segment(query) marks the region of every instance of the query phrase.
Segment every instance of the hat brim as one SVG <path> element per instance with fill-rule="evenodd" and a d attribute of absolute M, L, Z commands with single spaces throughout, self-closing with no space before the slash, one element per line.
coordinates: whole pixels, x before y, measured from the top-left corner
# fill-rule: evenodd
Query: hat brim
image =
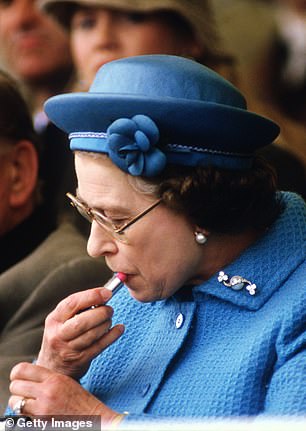
<path fill-rule="evenodd" d="M 147 115 L 157 123 L 161 136 L 173 144 L 187 145 L 196 145 L 197 141 L 205 144 L 206 148 L 216 151 L 220 150 L 224 151 L 225 142 L 230 149 L 230 153 L 248 154 L 253 152 L 259 147 L 272 143 L 279 133 L 279 127 L 271 120 L 246 110 L 216 103 L 179 99 L 168 97 L 162 98 L 148 98 L 144 96 L 138 96 L 127 94 L 89 93 L 71 93 L 52 97 L 45 104 L 45 110 L 48 116 L 53 123 L 68 134 L 74 132 L 105 132 L 112 122 L 120 118 L 130 118 L 138 114 Z"/>

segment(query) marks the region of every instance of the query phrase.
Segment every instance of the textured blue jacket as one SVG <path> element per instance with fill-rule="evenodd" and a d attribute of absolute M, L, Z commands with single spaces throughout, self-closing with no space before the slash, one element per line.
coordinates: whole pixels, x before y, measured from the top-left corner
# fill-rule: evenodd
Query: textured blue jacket
<path fill-rule="evenodd" d="M 124 323 L 127 330 L 121 339 L 97 357 L 82 380 L 82 385 L 109 406 L 120 412 L 128 411 L 130 420 L 144 419 L 148 420 L 160 417 L 189 417 L 196 418 L 265 415 L 306 415 L 306 383 L 305 280 L 305 246 L 306 218 L 304 202 L 296 194 L 282 193 L 285 209 L 266 234 L 223 270 L 226 274 L 243 276 L 257 285 L 257 292 L 252 296 L 245 288 L 237 291 L 218 282 L 218 273 L 206 282 L 194 288 L 189 296 L 179 294 L 167 300 L 154 303 L 140 303 L 131 298 L 125 288 L 111 300 L 115 311 L 114 321 Z"/>

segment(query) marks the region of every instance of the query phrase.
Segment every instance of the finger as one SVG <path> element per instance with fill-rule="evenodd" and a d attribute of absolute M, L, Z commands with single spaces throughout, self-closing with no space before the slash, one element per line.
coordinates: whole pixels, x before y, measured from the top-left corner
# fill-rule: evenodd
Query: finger
<path fill-rule="evenodd" d="M 111 329 L 104 335 L 98 339 L 91 345 L 85 349 L 73 352 L 71 350 L 65 358 L 66 365 L 69 361 L 73 363 L 77 360 L 79 364 L 85 364 L 90 361 L 108 347 L 116 341 L 124 332 L 124 325 L 118 324 Z"/>
<path fill-rule="evenodd" d="M 22 380 L 18 379 L 16 380 L 12 380 L 9 386 L 9 389 L 13 397 L 14 396 L 15 396 L 20 399 L 21 398 L 31 398 L 35 399 L 38 397 L 41 383 L 26 380 Z"/>
<path fill-rule="evenodd" d="M 25 397 L 21 396 L 12 395 L 9 399 L 8 402 L 9 407 L 13 410 L 14 410 L 14 408 L 17 402 L 21 400 L 21 399 Z M 23 408 L 22 410 L 24 410 Z"/>
<path fill-rule="evenodd" d="M 61 351 L 59 356 L 66 367 L 72 367 L 73 369 L 75 362 L 79 368 L 82 364 L 86 364 L 90 361 L 102 351 L 114 342 L 123 334 L 124 330 L 124 325 L 118 324 L 111 329 L 103 335 L 95 339 L 93 343 L 89 345 L 82 349 L 73 348 L 69 345 L 67 349 Z"/>
<path fill-rule="evenodd" d="M 104 322 L 82 334 L 82 335 L 76 338 L 75 338 L 68 342 L 68 348 L 72 350 L 77 351 L 83 350 L 87 348 L 93 344 L 103 336 L 107 333 L 108 333 L 112 325 L 112 320 L 108 320 Z"/>
<path fill-rule="evenodd" d="M 111 330 L 104 335 L 85 351 L 84 352 L 84 353 L 90 360 L 99 354 L 112 344 L 123 335 L 125 329 L 124 325 L 120 324 L 114 326 Z"/>
<path fill-rule="evenodd" d="M 22 409 L 22 415 L 27 415 L 34 414 L 34 412 L 32 410 L 33 403 L 37 401 L 35 400 L 30 398 L 22 397 L 23 398 L 25 399 L 25 403 Z M 20 396 L 11 396 L 8 402 L 9 407 L 13 410 L 15 405 L 16 405 L 17 401 L 20 401 L 21 397 Z"/>
<path fill-rule="evenodd" d="M 77 292 L 70 295 L 60 302 L 51 314 L 52 314 L 52 318 L 60 322 L 64 322 L 72 317 L 78 313 L 91 307 L 91 306 L 103 304 L 111 298 L 111 292 L 104 288 L 95 288 L 93 289 L 89 289 L 81 292 Z"/>
<path fill-rule="evenodd" d="M 96 328 L 103 324 L 103 323 L 111 321 L 113 314 L 113 309 L 108 306 L 102 306 L 97 308 L 91 309 L 80 314 L 76 314 L 71 318 L 66 321 L 61 327 L 59 337 L 64 341 L 69 341 L 74 339 L 89 331 L 94 328 Z"/>
<path fill-rule="evenodd" d="M 11 371 L 10 376 L 10 380 L 28 380 L 34 382 L 43 382 L 47 378 L 48 378 L 51 373 L 51 371 L 44 367 L 38 366 L 39 365 L 23 362 L 21 362 L 14 366 Z"/>

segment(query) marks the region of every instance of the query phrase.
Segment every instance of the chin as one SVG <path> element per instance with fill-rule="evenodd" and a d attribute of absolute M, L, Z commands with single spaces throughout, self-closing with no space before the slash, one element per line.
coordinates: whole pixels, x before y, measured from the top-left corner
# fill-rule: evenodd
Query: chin
<path fill-rule="evenodd" d="M 129 288 L 128 286 L 128 290 L 131 297 L 139 302 L 146 303 L 155 302 L 161 299 L 158 297 L 151 292 L 146 290 L 142 290 L 141 288 L 138 290 L 134 290 L 133 288 Z"/>
<path fill-rule="evenodd" d="M 149 295 L 145 295 L 145 292 L 140 291 L 136 291 L 132 289 L 128 288 L 130 296 L 134 299 L 140 302 L 146 303 L 154 301 L 148 296 Z"/>
<path fill-rule="evenodd" d="M 162 291 L 157 289 L 158 286 L 151 284 L 148 280 L 139 275 L 129 275 L 126 284 L 128 290 L 131 297 L 140 302 L 146 303 L 155 302 L 164 299 L 161 296 Z"/>

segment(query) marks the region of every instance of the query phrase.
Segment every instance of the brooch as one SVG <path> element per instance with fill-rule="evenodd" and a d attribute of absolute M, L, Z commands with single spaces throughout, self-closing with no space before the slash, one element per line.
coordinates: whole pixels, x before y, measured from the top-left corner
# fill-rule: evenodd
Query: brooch
<path fill-rule="evenodd" d="M 248 291 L 250 295 L 255 295 L 257 286 L 255 285 L 257 284 L 252 283 L 248 280 L 238 275 L 237 275 L 230 277 L 222 271 L 220 271 L 218 277 L 218 282 L 223 284 L 225 286 L 237 291 L 242 289 L 245 287 L 247 291 Z"/>

